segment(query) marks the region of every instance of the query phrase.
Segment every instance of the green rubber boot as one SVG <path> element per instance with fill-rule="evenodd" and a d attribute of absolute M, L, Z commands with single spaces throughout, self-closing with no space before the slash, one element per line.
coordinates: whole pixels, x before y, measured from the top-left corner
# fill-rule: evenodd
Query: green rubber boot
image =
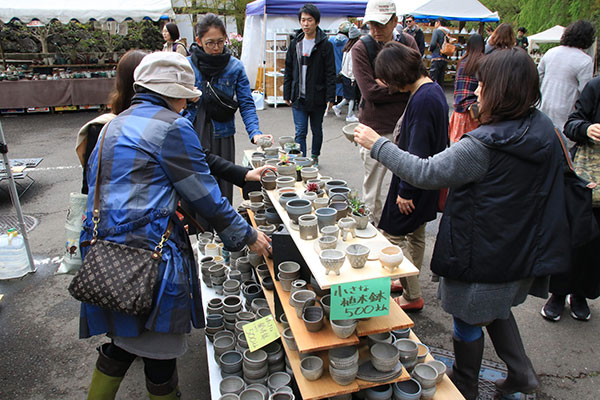
<path fill-rule="evenodd" d="M 112 359 L 105 355 L 104 349 L 110 344 L 107 343 L 97 348 L 99 355 L 93 375 L 91 384 L 88 391 L 88 400 L 114 400 L 120 385 L 131 363 L 132 362 L 124 362 Z"/>

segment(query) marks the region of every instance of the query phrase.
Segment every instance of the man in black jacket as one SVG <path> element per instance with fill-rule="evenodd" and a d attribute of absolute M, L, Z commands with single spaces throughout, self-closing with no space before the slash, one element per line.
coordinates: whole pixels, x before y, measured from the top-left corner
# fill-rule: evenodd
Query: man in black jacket
<path fill-rule="evenodd" d="M 410 15 L 405 15 L 405 25 L 404 32 L 412 36 L 415 40 L 419 49 L 422 57 L 425 51 L 425 47 L 424 34 L 421 28 L 417 25 L 415 21 L 414 16 Z"/>
<path fill-rule="evenodd" d="M 306 142 L 309 120 L 313 136 L 312 140 L 311 153 L 314 164 L 317 166 L 323 139 L 322 127 L 323 117 L 328 102 L 333 102 L 335 98 L 335 61 L 333 48 L 326 35 L 318 26 L 320 19 L 320 13 L 317 7 L 307 2 L 298 12 L 298 18 L 303 30 L 291 42 L 286 55 L 284 82 L 284 99 L 287 104 L 292 106 L 293 117 L 295 126 L 295 142 L 300 144 L 302 154 L 306 156 Z"/>

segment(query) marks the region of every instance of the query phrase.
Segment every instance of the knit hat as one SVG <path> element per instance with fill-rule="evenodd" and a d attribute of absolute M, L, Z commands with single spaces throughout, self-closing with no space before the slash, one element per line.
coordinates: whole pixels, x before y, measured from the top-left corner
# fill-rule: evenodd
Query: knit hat
<path fill-rule="evenodd" d="M 341 23 L 338 28 L 338 33 L 348 34 L 350 27 L 352 25 L 349 21 L 345 21 Z"/>
<path fill-rule="evenodd" d="M 189 99 L 201 96 L 202 92 L 195 87 L 195 76 L 189 62 L 184 55 L 174 52 L 156 52 L 145 56 L 137 67 L 134 72 L 134 86 L 140 86 L 162 95 L 172 98 L 179 99 Z"/>
<path fill-rule="evenodd" d="M 367 4 L 365 14 L 364 21 L 365 23 L 372 22 L 376 22 L 383 25 L 387 24 L 393 15 L 396 14 L 396 6 L 394 0 L 369 0 Z"/>
<path fill-rule="evenodd" d="M 358 38 L 360 35 L 360 30 L 354 25 L 352 25 L 349 30 L 348 35 L 350 40 L 351 39 Z"/>

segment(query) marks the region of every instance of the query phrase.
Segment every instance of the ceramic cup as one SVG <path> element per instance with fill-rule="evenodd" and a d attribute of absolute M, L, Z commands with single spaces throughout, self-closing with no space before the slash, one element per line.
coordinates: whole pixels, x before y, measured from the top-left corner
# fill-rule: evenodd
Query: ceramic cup
<path fill-rule="evenodd" d="M 299 227 L 299 231 L 301 239 L 306 240 L 311 240 L 316 239 L 318 235 L 317 218 L 316 216 L 308 214 L 309 215 L 303 215 L 298 218 Z"/>
<path fill-rule="evenodd" d="M 320 231 L 325 227 L 335 225 L 337 213 L 335 209 L 327 207 L 323 207 L 316 209 L 315 214 L 317 217 L 318 227 Z"/>
<path fill-rule="evenodd" d="M 370 250 L 367 246 L 360 244 L 352 244 L 346 248 L 346 255 L 352 268 L 358 269 L 363 268 L 367 261 Z"/>

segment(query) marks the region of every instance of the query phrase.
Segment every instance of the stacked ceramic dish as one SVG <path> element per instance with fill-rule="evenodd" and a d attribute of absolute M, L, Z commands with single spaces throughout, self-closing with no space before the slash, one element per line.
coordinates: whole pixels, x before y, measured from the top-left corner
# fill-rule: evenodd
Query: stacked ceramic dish
<path fill-rule="evenodd" d="M 252 279 L 253 274 L 252 273 L 252 264 L 251 264 L 248 256 L 243 256 L 236 259 L 236 269 L 240 271 L 241 273 L 241 278 L 242 282 L 245 281 Z"/>
<path fill-rule="evenodd" d="M 431 399 L 435 395 L 437 382 L 439 374 L 435 367 L 431 365 L 422 363 L 424 364 L 417 364 L 412 371 L 411 376 L 420 383 L 422 391 L 421 392 L 421 399 Z"/>
<path fill-rule="evenodd" d="M 267 354 L 267 360 L 269 373 L 271 374 L 275 372 L 283 372 L 285 369 L 285 354 L 282 346 L 279 340 L 273 342 L 262 348 Z"/>
<path fill-rule="evenodd" d="M 345 386 L 351 384 L 356 378 L 358 371 L 358 361 L 359 357 L 358 348 L 355 346 L 348 346 L 344 347 L 341 347 L 330 349 L 328 353 L 329 359 L 329 371 L 333 380 L 340 385 Z"/>
<path fill-rule="evenodd" d="M 220 331 L 225 330 L 225 323 L 223 313 L 223 304 L 221 299 L 217 298 L 212 298 L 209 302 L 207 306 L 206 313 L 206 322 L 205 333 L 209 340 L 212 342 L 215 334 Z"/>
<path fill-rule="evenodd" d="M 278 264 L 278 278 L 281 284 L 283 290 L 289 292 L 291 289 L 291 283 L 300 277 L 300 266 L 298 263 L 291 261 L 286 261 Z"/>
<path fill-rule="evenodd" d="M 235 329 L 235 324 L 237 321 L 237 313 L 242 310 L 242 302 L 240 296 L 229 295 L 231 296 L 226 296 L 223 300 L 223 312 L 225 329 L 233 332 Z"/>
<path fill-rule="evenodd" d="M 418 343 L 410 339 L 406 338 L 402 338 L 395 341 L 394 346 L 398 349 L 399 353 L 399 360 L 410 373 L 417 364 Z"/>
<path fill-rule="evenodd" d="M 263 350 L 257 350 L 253 352 L 246 350 L 243 354 L 243 377 L 245 382 L 249 384 L 255 383 L 266 384 L 268 377 L 268 370 L 267 353 Z"/>
<path fill-rule="evenodd" d="M 242 377 L 242 364 L 243 354 L 236 350 L 230 350 L 221 354 L 219 358 L 219 363 L 221 370 L 221 375 L 224 379 L 229 376 L 237 376 Z M 220 341 L 223 338 L 219 338 Z"/>
<path fill-rule="evenodd" d="M 212 287 L 218 295 L 223 295 L 223 282 L 227 279 L 226 274 L 226 267 L 222 264 L 216 263 L 209 267 L 208 270 L 210 277 Z"/>
<path fill-rule="evenodd" d="M 215 263 L 212 256 L 204 256 L 200 261 L 200 268 L 202 279 L 202 280 L 207 287 L 212 288 L 212 282 L 210 276 L 209 268 L 215 264 Z"/>

